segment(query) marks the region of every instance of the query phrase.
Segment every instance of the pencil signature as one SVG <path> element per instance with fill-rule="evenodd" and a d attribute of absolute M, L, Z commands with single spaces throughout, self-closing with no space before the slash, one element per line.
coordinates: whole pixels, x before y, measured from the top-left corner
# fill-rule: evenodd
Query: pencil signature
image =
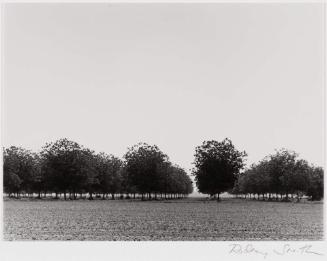
<path fill-rule="evenodd" d="M 289 244 L 285 244 L 280 247 L 281 248 L 265 249 L 260 249 L 256 247 L 252 244 L 231 244 L 230 247 L 229 254 L 253 254 L 260 255 L 265 259 L 268 255 L 273 254 L 281 256 L 285 255 L 294 254 L 307 254 L 323 256 L 324 254 L 313 250 L 313 246 L 309 244 L 306 244 L 302 246 L 298 247 L 293 247 Z"/>
<path fill-rule="evenodd" d="M 231 248 L 229 252 L 229 254 L 248 254 L 252 253 L 262 255 L 265 259 L 268 255 L 268 252 L 262 251 L 261 251 L 257 249 L 251 244 L 247 244 L 244 246 L 240 244 L 231 244 Z"/>
<path fill-rule="evenodd" d="M 303 246 L 299 247 L 291 247 L 291 245 L 290 244 L 286 244 L 284 245 L 283 245 L 282 249 L 279 250 L 273 249 L 274 253 L 279 255 L 292 254 L 292 253 L 305 254 L 323 255 L 322 253 L 316 252 L 312 250 L 312 245 L 307 244 Z"/>

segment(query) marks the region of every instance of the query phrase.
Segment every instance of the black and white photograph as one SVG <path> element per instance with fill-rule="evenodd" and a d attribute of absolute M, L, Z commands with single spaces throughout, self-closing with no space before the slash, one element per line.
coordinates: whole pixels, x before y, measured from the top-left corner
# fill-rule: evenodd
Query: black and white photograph
<path fill-rule="evenodd" d="M 1 137 L 3 173 L 2 186 L 2 241 L 158 241 L 237 242 L 274 241 L 299 242 L 324 241 L 325 103 L 325 6 L 323 2 L 309 3 L 251 3 L 2 3 L 2 36 Z M 242 252 L 235 243 L 230 252 Z M 306 253 L 321 255 L 307 246 Z M 284 248 L 276 254 L 295 251 Z"/>

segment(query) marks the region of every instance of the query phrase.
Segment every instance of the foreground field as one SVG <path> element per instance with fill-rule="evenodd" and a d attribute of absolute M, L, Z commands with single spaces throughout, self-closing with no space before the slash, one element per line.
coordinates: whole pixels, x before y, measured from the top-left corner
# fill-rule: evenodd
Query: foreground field
<path fill-rule="evenodd" d="M 43 201 L 4 200 L 4 240 L 10 240 L 319 240 L 323 239 L 323 203 L 293 203 L 267 202 L 247 200 L 227 199 L 219 203 L 200 199 L 184 199 L 186 200 L 146 202 L 123 200 L 89 201 L 85 200 L 73 201 Z"/>

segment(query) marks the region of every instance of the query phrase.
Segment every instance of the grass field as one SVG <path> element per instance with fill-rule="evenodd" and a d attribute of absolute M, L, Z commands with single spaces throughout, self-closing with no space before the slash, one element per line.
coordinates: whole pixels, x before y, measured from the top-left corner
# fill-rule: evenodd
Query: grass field
<path fill-rule="evenodd" d="M 267 202 L 237 199 L 226 199 L 218 203 L 214 201 L 207 201 L 203 199 L 186 199 L 173 201 L 149 201 L 145 202 L 124 200 L 103 200 L 90 201 L 86 200 L 70 201 L 59 201 L 41 200 L 37 201 L 11 200 L 4 200 L 4 240 L 10 240 L 144 240 L 323 240 L 323 206 L 322 202 L 314 203 L 310 202 L 300 203 Z"/>

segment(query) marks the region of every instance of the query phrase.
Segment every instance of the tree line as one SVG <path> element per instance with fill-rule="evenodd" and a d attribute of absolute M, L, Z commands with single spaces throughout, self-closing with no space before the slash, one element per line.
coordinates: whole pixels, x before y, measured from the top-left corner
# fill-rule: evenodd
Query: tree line
<path fill-rule="evenodd" d="M 196 147 L 193 173 L 199 191 L 219 200 L 219 195 L 223 192 L 228 192 L 237 196 L 267 199 L 268 200 L 283 200 L 288 201 L 294 197 L 299 201 L 303 196 L 307 196 L 310 200 L 319 200 L 323 198 L 323 177 L 324 173 L 323 168 L 309 164 L 306 160 L 300 159 L 298 154 L 293 151 L 284 149 L 278 150 L 273 154 L 267 156 L 257 164 L 253 164 L 249 168 L 245 168 L 246 152 L 237 150 L 230 140 L 226 138 L 221 142 L 213 140 L 209 141 L 204 141 L 202 145 Z"/>
<path fill-rule="evenodd" d="M 104 153 L 97 153 L 74 142 L 66 139 L 62 139 L 46 144 L 39 153 L 13 146 L 9 148 L 3 148 L 3 154 L 4 192 L 11 196 L 19 197 L 24 196 L 31 197 L 35 196 L 39 198 L 52 194 L 54 198 L 74 199 L 87 197 L 91 199 L 98 197 L 115 199 L 118 194 L 120 198 L 162 199 L 182 198 L 193 192 L 192 181 L 184 169 L 175 164 L 171 163 L 167 155 L 162 152 L 157 146 L 140 143 L 129 148 L 123 159 Z"/>
<path fill-rule="evenodd" d="M 55 142 L 46 144 L 38 154 L 19 147 L 11 147 L 4 150 L 4 192 L 11 196 L 19 197 L 21 195 L 33 196 L 35 194 L 40 198 L 50 193 L 57 197 L 75 199 L 87 194 L 89 199 L 93 199 L 94 196 L 98 197 L 115 199 L 115 196 L 130 198 L 152 199 L 165 198 L 182 198 L 193 192 L 193 186 L 192 181 L 183 168 L 171 163 L 167 155 L 162 152 L 157 146 L 140 143 L 130 147 L 122 159 L 103 153 L 97 153 L 74 142 L 66 139 L 61 139 Z M 310 164 L 293 151 L 283 149 L 279 150 L 247 168 L 245 164 L 247 153 L 236 149 L 231 140 L 227 138 L 220 142 L 214 140 L 204 141 L 201 145 L 196 147 L 195 151 L 192 174 L 195 178 L 196 185 L 199 192 L 206 194 L 213 198 L 219 199 L 221 193 L 228 192 L 238 197 L 246 197 L 271 200 L 288 200 L 295 197 L 299 201 L 304 195 L 313 200 L 319 200 L 323 198 L 323 168 Z"/>
<path fill-rule="evenodd" d="M 236 195 L 242 194 L 245 197 L 254 197 L 271 200 L 272 199 L 278 199 L 287 201 L 291 198 L 295 197 L 299 201 L 303 196 L 307 196 L 312 200 L 319 200 L 323 198 L 323 177 L 324 173 L 322 168 L 311 165 L 305 160 L 299 159 L 297 153 L 284 149 L 280 149 L 274 154 L 267 156 L 258 163 L 253 165 L 243 173 L 240 174 L 231 192 Z"/>

